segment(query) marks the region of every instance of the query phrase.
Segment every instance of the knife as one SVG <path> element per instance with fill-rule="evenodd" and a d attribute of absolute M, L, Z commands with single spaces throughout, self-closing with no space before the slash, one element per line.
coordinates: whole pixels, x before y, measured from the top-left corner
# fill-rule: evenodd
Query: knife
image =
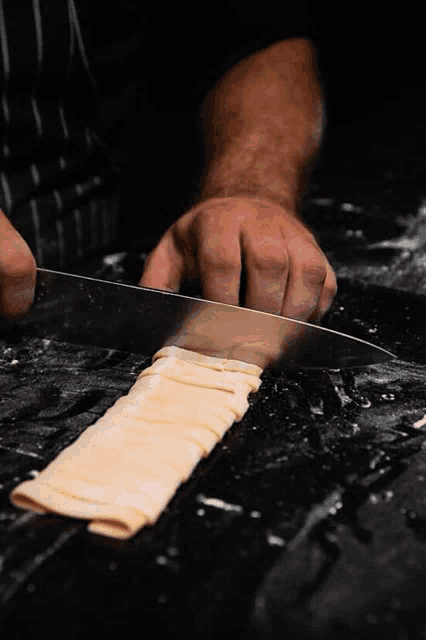
<path fill-rule="evenodd" d="M 28 335 L 78 344 L 119 350 L 151 356 L 163 346 L 176 346 L 207 355 L 253 363 L 263 368 L 274 367 L 285 369 L 337 369 L 364 366 L 383 362 L 396 357 L 388 351 L 362 340 L 336 331 L 289 318 L 236 306 L 199 299 L 155 289 L 123 284 L 38 268 L 34 301 L 31 309 L 24 317 L 12 320 L 1 318 L 0 327 L 20 326 Z"/>

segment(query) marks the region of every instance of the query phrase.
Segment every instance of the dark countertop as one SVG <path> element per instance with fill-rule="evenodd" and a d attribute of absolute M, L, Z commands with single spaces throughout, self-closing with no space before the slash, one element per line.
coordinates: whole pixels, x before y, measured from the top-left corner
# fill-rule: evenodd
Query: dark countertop
<path fill-rule="evenodd" d="M 138 372 L 150 363 L 147 357 L 39 340 L 11 331 L 0 340 L 0 373 L 2 388 L 0 403 L 0 630 L 10 639 L 59 635 L 65 639 L 88 638 L 99 631 L 105 639 L 121 633 L 144 634 L 151 626 L 158 637 L 259 640 L 286 637 L 367 640 L 384 631 L 390 640 L 426 639 L 426 447 L 426 343 L 424 338 L 426 297 L 397 283 L 391 288 L 376 286 L 401 258 L 399 249 L 378 248 L 371 269 L 369 244 L 406 234 L 406 226 L 389 214 L 384 228 L 382 211 L 366 208 L 343 222 L 341 197 L 319 205 L 311 199 L 305 215 L 318 220 L 318 209 L 329 224 L 316 229 L 339 276 L 339 293 L 324 324 L 382 346 L 398 356 L 394 362 L 352 370 L 286 373 L 272 370 L 264 372 L 261 390 L 251 398 L 251 407 L 241 423 L 234 425 L 208 458 L 199 464 L 189 481 L 182 485 L 154 527 L 147 527 L 129 541 L 117 541 L 86 532 L 87 521 L 56 516 L 38 516 L 14 508 L 7 499 L 12 487 L 41 469 L 132 386 Z M 92 264 L 93 276 L 135 282 L 143 256 L 134 255 Z M 344 243 L 354 249 L 343 260 Z M 421 215 L 409 209 L 421 228 Z M 345 272 L 349 257 L 354 269 Z"/>

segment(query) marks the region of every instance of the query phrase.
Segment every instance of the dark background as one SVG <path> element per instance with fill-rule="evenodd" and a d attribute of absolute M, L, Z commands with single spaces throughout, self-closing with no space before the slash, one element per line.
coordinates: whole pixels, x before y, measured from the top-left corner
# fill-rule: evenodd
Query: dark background
<path fill-rule="evenodd" d="M 255 2 L 214 3 L 211 7 L 188 8 L 166 4 L 142 12 L 135 3 L 122 3 L 119 13 L 102 5 L 103 31 L 95 30 L 100 13 L 96 2 L 81 8 L 81 23 L 91 28 L 88 39 L 99 63 L 96 69 L 101 89 L 103 134 L 113 150 L 114 159 L 122 172 L 122 236 L 128 244 L 138 246 L 150 245 L 165 228 L 191 205 L 203 170 L 203 153 L 199 115 L 199 107 L 208 90 L 239 60 L 279 40 L 300 36 L 308 37 L 316 46 L 321 82 L 325 97 L 327 121 L 321 153 L 312 177 L 317 192 L 355 198 L 359 191 L 369 189 L 374 194 L 389 174 L 401 186 L 422 188 L 425 168 L 425 99 L 421 17 L 411 10 L 384 8 L 366 2 L 353 5 L 321 5 L 308 2 L 289 3 Z M 111 47 L 112 33 L 118 44 Z"/>

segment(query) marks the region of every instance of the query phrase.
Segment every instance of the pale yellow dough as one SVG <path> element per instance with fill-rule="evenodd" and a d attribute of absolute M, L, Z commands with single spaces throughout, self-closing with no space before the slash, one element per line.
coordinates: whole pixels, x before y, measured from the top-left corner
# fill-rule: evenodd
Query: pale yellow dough
<path fill-rule="evenodd" d="M 202 457 L 207 456 L 233 423 L 241 420 L 249 407 L 248 396 L 260 388 L 262 369 L 253 364 L 202 355 L 176 347 L 164 347 L 154 355 L 151 366 L 141 372 L 128 394 L 122 397 L 94 424 L 86 429 L 73 444 L 66 448 L 34 479 L 21 483 L 10 493 L 10 500 L 17 507 L 41 513 L 55 512 L 63 515 L 91 520 L 88 529 L 92 532 L 112 537 L 126 539 L 136 534 L 144 525 L 155 523 L 181 483 L 187 480 Z"/>

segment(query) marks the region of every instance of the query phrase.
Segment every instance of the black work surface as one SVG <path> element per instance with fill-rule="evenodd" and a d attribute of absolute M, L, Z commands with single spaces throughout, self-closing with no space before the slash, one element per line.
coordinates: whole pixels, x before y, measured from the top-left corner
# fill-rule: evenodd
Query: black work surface
<path fill-rule="evenodd" d="M 397 354 L 398 360 L 357 370 L 302 373 L 264 372 L 262 388 L 251 400 L 251 408 L 179 490 L 154 527 L 148 527 L 126 542 L 87 533 L 86 521 L 52 515 L 40 516 L 12 507 L 7 497 L 14 486 L 45 466 L 133 385 L 139 371 L 150 364 L 147 357 L 32 339 L 12 332 L 0 341 L 1 402 L 0 407 L 0 524 L 1 538 L 0 567 L 1 629 L 7 638 L 36 638 L 56 634 L 63 638 L 116 637 L 118 632 L 144 633 L 151 627 L 158 637 L 259 638 L 373 638 L 379 630 L 396 639 L 426 638 L 426 451 L 424 447 L 426 423 L 426 346 L 424 335 L 426 297 L 343 280 L 326 325 L 368 340 Z"/>

